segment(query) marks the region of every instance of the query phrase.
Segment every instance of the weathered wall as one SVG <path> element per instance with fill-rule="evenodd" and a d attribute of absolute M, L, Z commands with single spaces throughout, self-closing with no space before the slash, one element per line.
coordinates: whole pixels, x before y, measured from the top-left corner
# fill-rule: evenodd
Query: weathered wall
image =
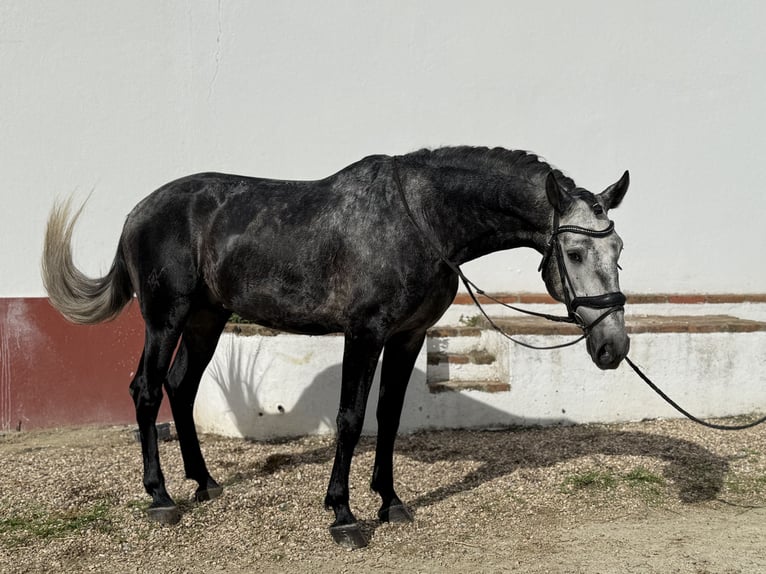
<path fill-rule="evenodd" d="M 757 264 L 766 246 L 766 229 L 761 223 L 766 201 L 758 186 L 766 179 L 766 71 L 762 24 L 766 10 L 762 2 L 700 3 L 694 0 L 633 2 L 510 2 L 502 1 L 348 2 L 140 1 L 123 3 L 80 0 L 59 3 L 4 0 L 0 7 L 0 281 L 3 309 L 44 295 L 38 271 L 44 223 L 53 200 L 73 193 L 81 200 L 94 191 L 76 234 L 76 260 L 92 275 L 108 269 L 125 215 L 147 193 L 169 180 L 191 172 L 215 170 L 282 178 L 320 178 L 369 153 L 402 153 L 425 146 L 465 144 L 527 148 L 540 153 L 596 192 L 630 168 L 633 184 L 624 206 L 613 214 L 626 244 L 622 288 L 631 293 L 762 293 L 766 284 L 766 267 Z M 34 385 L 42 372 L 19 367 L 49 345 L 67 355 L 69 377 L 111 357 L 113 330 L 92 336 L 61 330 L 47 312 L 35 319 L 41 338 L 32 340 L 3 314 L 3 340 L 26 343 L 2 358 L 2 375 L 18 386 Z M 536 271 L 538 254 L 519 252 L 492 255 L 465 268 L 487 291 L 542 291 Z M 86 337 L 73 351 L 59 337 Z M 139 328 L 129 346 L 141 345 Z M 120 373 L 121 394 L 130 378 Z M 76 420 L 92 420 L 75 411 Z"/>
<path fill-rule="evenodd" d="M 484 331 L 479 346 L 498 358 L 498 376 L 510 386 L 507 392 L 474 391 L 430 393 L 426 381 L 430 374 L 426 348 L 421 351 L 410 380 L 401 425 L 403 433 L 432 428 L 491 427 L 495 426 L 606 423 L 681 416 L 654 393 L 624 364 L 615 371 L 600 371 L 595 367 L 582 344 L 558 350 L 536 351 L 516 346 L 493 331 Z M 342 337 L 246 336 L 225 333 L 202 382 L 195 410 L 196 422 L 203 431 L 258 439 L 334 432 L 340 390 Z M 718 417 L 765 411 L 766 391 L 761 374 L 766 366 L 765 302 L 756 303 L 638 304 L 630 306 L 631 313 L 667 317 L 655 331 L 631 334 L 631 359 L 644 368 L 660 387 L 685 408 L 699 417 Z M 724 331 L 676 332 L 678 317 L 700 315 L 732 318 Z M 376 432 L 377 375 L 368 402 L 364 433 Z M 519 339 L 542 346 L 571 340 L 571 336 L 519 335 Z M 453 325 L 459 313 L 469 317 L 477 312 L 467 304 L 450 310 Z M 751 325 L 737 325 L 736 317 L 759 322 L 757 331 L 750 331 Z M 493 316 L 515 316 L 519 314 L 493 308 Z M 451 353 L 460 346 L 459 336 L 447 344 Z M 551 312 L 550 305 L 527 306 L 540 312 Z"/>
<path fill-rule="evenodd" d="M 128 391 L 128 386 L 134 374 L 141 352 L 143 333 L 143 323 L 136 305 L 132 305 L 113 322 L 95 326 L 75 326 L 64 321 L 44 298 L 0 298 L 0 430 L 37 428 L 90 423 L 132 423 L 135 419 L 133 403 Z M 161 411 L 160 420 L 170 420 L 170 408 L 165 404 Z"/>

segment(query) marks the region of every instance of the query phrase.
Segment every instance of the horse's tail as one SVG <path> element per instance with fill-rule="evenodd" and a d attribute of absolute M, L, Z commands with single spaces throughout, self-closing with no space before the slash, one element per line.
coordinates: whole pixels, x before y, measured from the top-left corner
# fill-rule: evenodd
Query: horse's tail
<path fill-rule="evenodd" d="M 95 324 L 114 319 L 132 299 L 133 291 L 123 253 L 122 248 L 118 247 L 117 253 L 107 274 L 99 278 L 92 278 L 85 275 L 75 266 L 72 255 L 71 242 L 74 226 L 85 204 L 72 213 L 71 199 L 55 204 L 47 221 L 42 260 L 42 280 L 52 305 L 69 321 L 79 324 Z"/>

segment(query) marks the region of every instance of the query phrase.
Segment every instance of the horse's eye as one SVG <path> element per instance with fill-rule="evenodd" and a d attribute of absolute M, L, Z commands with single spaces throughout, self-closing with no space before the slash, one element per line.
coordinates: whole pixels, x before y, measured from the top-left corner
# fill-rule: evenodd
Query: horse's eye
<path fill-rule="evenodd" d="M 582 261 L 582 257 L 580 253 L 575 251 L 571 251 L 567 253 L 568 258 L 573 262 L 577 263 L 581 263 Z"/>

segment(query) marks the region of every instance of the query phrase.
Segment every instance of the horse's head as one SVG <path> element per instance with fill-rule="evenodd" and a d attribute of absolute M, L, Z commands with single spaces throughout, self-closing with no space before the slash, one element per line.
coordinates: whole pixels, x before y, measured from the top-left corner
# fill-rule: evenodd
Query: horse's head
<path fill-rule="evenodd" d="M 561 186 L 551 171 L 546 182 L 547 198 L 554 210 L 553 232 L 541 266 L 544 281 L 550 294 L 557 300 L 565 303 L 571 316 L 584 328 L 587 334 L 587 349 L 594 363 L 601 369 L 612 369 L 617 367 L 629 351 L 629 338 L 626 333 L 624 319 L 624 296 L 620 290 L 618 272 L 618 259 L 622 249 L 622 242 L 607 215 L 609 210 L 619 205 L 628 189 L 629 175 L 627 170 L 620 180 L 598 195 L 579 188 L 568 190 Z"/>

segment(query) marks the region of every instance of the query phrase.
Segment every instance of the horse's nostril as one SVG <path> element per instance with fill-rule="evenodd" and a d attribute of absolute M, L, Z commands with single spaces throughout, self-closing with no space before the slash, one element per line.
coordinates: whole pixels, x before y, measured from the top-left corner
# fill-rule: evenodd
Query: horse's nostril
<path fill-rule="evenodd" d="M 602 346 L 599 350 L 597 355 L 599 363 L 602 365 L 608 365 L 612 363 L 614 356 L 613 350 L 611 344 L 607 343 Z"/>

